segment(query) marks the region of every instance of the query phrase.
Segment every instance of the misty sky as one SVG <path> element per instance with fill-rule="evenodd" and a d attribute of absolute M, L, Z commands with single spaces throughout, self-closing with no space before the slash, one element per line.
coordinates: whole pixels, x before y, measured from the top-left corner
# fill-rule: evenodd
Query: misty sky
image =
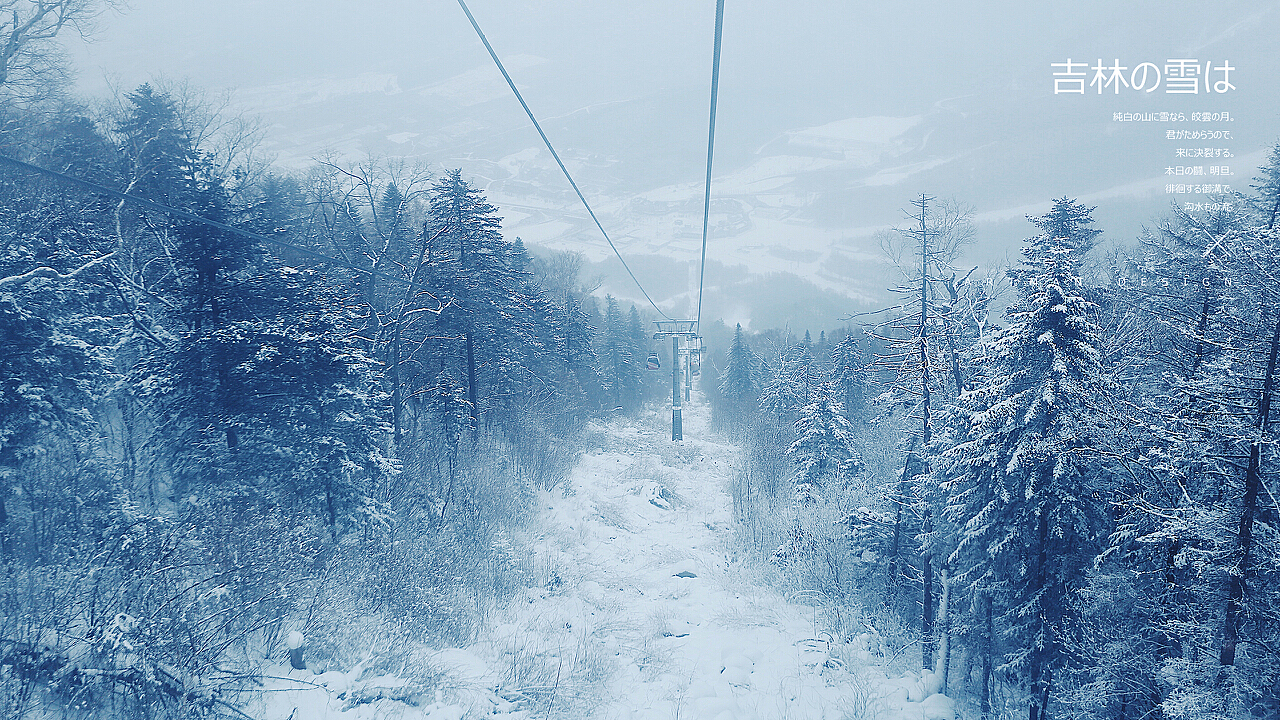
<path fill-rule="evenodd" d="M 1181 145 L 1228 147 L 1235 155 L 1232 181 L 1243 189 L 1266 149 L 1280 137 L 1280 53 L 1274 52 L 1280 2 L 879 2 L 727 0 L 716 160 L 717 193 L 751 207 L 752 229 L 712 253 L 757 272 L 777 266 L 838 290 L 858 278 L 830 281 L 836 264 L 869 257 L 872 232 L 902 221 L 902 208 L 922 191 L 972 204 L 980 221 L 978 258 L 1005 253 L 1031 232 L 1023 216 L 1066 194 L 1100 206 L 1095 216 L 1110 237 L 1129 240 L 1180 197 L 1166 194 L 1164 171 L 1175 160 L 1166 125 L 1112 122 L 1113 112 L 1230 112 L 1232 141 Z M 499 182 L 492 164 L 535 155 L 540 144 L 454 0 L 354 2 L 131 0 L 127 13 L 104 16 L 96 40 L 70 48 L 85 92 L 104 94 L 109 81 L 127 90 L 156 75 L 237 91 L 241 104 L 271 124 L 270 149 L 295 167 L 325 151 L 353 160 L 371 154 L 401 154 L 477 174 L 501 208 L 534 202 Z M 668 200 L 701 197 L 714 0 L 577 0 L 547 1 L 471 0 L 472 10 L 564 156 L 581 158 L 581 186 L 621 227 L 617 235 L 631 252 L 687 257 L 681 246 L 652 241 L 642 224 L 626 225 L 625 204 L 637 196 Z M 1221 95 L 1145 93 L 1054 95 L 1051 64 L 1067 60 L 1135 65 L 1181 58 L 1232 66 L 1233 91 Z M 547 247 L 589 246 L 601 258 L 604 243 L 584 230 L 560 179 L 545 173 L 535 176 L 546 203 L 563 203 L 564 221 L 511 227 Z M 761 247 L 800 247 L 807 256 L 775 252 L 763 263 Z M 780 207 L 777 222 L 757 210 Z"/>

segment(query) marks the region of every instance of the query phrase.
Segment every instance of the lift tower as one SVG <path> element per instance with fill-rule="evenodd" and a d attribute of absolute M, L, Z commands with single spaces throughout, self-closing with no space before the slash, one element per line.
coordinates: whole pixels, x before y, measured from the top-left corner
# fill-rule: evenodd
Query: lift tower
<path fill-rule="evenodd" d="M 666 320 L 664 321 L 654 321 L 659 330 L 653 334 L 653 339 L 658 340 L 669 338 L 672 340 L 672 380 L 673 384 L 672 407 L 672 441 L 682 441 L 682 410 L 680 392 L 681 361 L 682 348 L 686 353 L 697 336 L 695 332 L 696 320 Z"/>

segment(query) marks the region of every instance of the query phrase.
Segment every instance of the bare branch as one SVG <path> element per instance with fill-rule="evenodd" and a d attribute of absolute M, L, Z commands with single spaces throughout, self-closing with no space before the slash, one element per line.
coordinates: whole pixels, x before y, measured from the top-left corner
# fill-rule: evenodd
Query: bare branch
<path fill-rule="evenodd" d="M 114 257 L 117 252 L 114 251 L 105 255 L 92 260 L 66 274 L 60 273 L 53 268 L 46 266 L 37 267 L 25 273 L 0 279 L 0 290 L 11 287 L 17 287 L 40 278 L 48 278 L 63 281 L 73 280 Z"/>

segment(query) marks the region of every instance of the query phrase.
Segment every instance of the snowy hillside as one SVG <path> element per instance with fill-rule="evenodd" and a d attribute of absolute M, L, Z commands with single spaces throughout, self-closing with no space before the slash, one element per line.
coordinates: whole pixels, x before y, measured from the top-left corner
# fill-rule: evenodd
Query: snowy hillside
<path fill-rule="evenodd" d="M 937 681 L 905 670 L 915 664 L 868 627 L 855 636 L 833 633 L 818 607 L 822 600 L 804 593 L 789 595 L 762 581 L 760 569 L 740 552 L 733 533 L 732 501 L 725 489 L 740 452 L 710 432 L 705 421 L 709 410 L 695 393 L 682 444 L 669 441 L 669 417 L 651 405 L 637 420 L 622 419 L 587 429 L 595 446 L 584 455 L 564 487 L 540 495 L 536 567 L 543 586 L 528 589 L 506 608 L 488 637 L 470 647 L 438 651 L 429 656 L 444 689 L 419 695 L 400 690 L 407 683 L 395 677 L 361 678 L 360 666 L 314 675 L 279 667 L 261 699 L 245 708 L 252 716 L 270 720 L 299 719 L 576 717 L 627 720 L 809 720 L 869 718 L 884 720 L 949 720 L 955 717 L 952 699 L 934 693 Z"/>

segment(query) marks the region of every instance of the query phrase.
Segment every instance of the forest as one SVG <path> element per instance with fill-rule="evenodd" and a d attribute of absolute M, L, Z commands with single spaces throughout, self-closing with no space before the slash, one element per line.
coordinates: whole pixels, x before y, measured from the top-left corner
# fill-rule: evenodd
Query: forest
<path fill-rule="evenodd" d="M 443 708 L 452 687 L 423 659 L 431 650 L 468 647 L 491 634 L 506 608 L 534 588 L 555 594 L 564 581 L 538 562 L 538 511 L 546 498 L 571 495 L 570 475 L 608 428 L 665 408 L 666 374 L 646 371 L 653 315 L 601 292 L 577 253 L 534 250 L 501 232 L 501 213 L 459 169 L 437 172 L 398 158 L 318 159 L 304 171 L 283 172 L 258 152 L 262 129 L 193 86 L 158 79 L 98 103 L 75 97 L 49 43 L 70 19 L 34 17 L 24 31 L 15 14 L 0 53 L 0 627 L 0 715 L 9 718 L 241 718 L 266 677 L 287 662 L 402 678 L 402 689 L 344 698 L 350 707 L 386 701 Z M 747 329 L 709 321 L 697 389 L 720 437 L 734 447 L 731 541 L 756 577 L 810 597 L 827 646 L 859 644 L 919 674 L 956 702 L 951 717 L 1238 719 L 1280 717 L 1280 544 L 1273 397 L 1280 389 L 1280 144 L 1275 145 L 1247 191 L 1216 198 L 1211 211 L 1172 210 L 1132 243 L 1103 246 L 1089 206 L 1064 196 L 1030 221 L 1020 261 L 984 272 L 962 264 L 976 229 L 961 202 L 907 197 L 909 220 L 881 244 L 899 271 L 895 305 L 833 319 L 828 329 Z M 514 717 L 592 717 L 608 672 L 582 669 L 576 705 L 551 690 L 511 675 Z M 869 705 L 841 717 L 890 717 Z"/>
<path fill-rule="evenodd" d="M 983 717 L 992 712 L 993 682 L 1020 686 L 1025 716 L 1217 718 L 1275 716 L 1277 705 L 1277 513 L 1271 456 L 1280 318 L 1276 311 L 1276 218 L 1280 203 L 1280 144 L 1247 196 L 1227 197 L 1211 215 L 1175 211 L 1127 252 L 1095 253 L 1092 209 L 1065 197 L 1037 218 L 1019 264 L 994 277 L 960 276 L 955 259 L 974 231 L 956 205 L 917 198 L 915 219 L 887 249 L 902 269 L 902 303 L 818 341 L 770 332 L 752 338 L 738 326 L 728 338 L 715 398 L 718 419 L 743 444 L 748 460 L 732 491 L 746 540 L 835 598 L 856 597 L 863 608 L 875 603 L 919 633 L 921 663 L 942 685 L 973 694 Z M 1003 314 L 991 311 L 1002 295 L 1008 299 Z"/>

